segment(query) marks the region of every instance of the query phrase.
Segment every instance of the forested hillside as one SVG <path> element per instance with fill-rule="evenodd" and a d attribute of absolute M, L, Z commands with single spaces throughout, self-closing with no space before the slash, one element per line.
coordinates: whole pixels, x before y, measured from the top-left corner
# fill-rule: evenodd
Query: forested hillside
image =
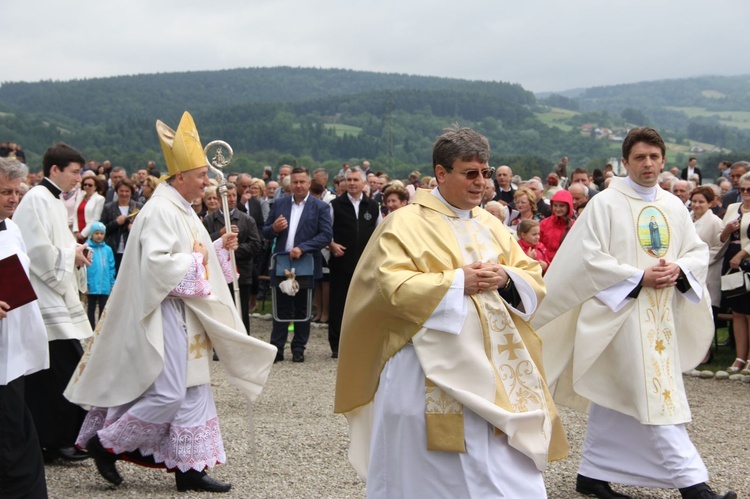
<path fill-rule="evenodd" d="M 737 150 L 750 150 L 750 112 L 747 130 L 741 128 L 743 115 L 737 111 L 707 110 L 708 103 L 729 107 L 743 105 L 749 95 L 746 79 L 692 79 L 587 89 L 577 97 L 551 95 L 538 102 L 534 95 L 516 84 L 339 70 L 292 68 L 259 68 L 218 71 L 128 76 L 64 82 L 4 83 L 0 89 L 0 139 L 22 143 L 32 168 L 39 164 L 40 154 L 54 141 L 65 140 L 94 160 L 108 159 L 131 170 L 151 159 L 163 163 L 153 124 L 158 118 L 175 127 L 183 110 L 191 110 L 204 142 L 220 138 L 230 143 L 236 151 L 235 169 L 259 173 L 264 165 L 301 164 L 337 171 L 343 161 L 368 161 L 401 177 L 414 168 L 430 171 L 432 143 L 445 127 L 455 123 L 476 128 L 490 138 L 493 165 L 508 163 L 521 175 L 547 174 L 564 154 L 577 166 L 600 167 L 610 158 L 619 156 L 619 142 L 581 130 L 586 125 L 624 130 L 634 125 L 653 124 L 672 137 L 678 146 L 669 159 L 681 164 L 693 140 Z M 703 113 L 721 113 L 733 119 L 733 126 L 718 117 Z M 668 96 L 670 85 L 683 88 Z"/>

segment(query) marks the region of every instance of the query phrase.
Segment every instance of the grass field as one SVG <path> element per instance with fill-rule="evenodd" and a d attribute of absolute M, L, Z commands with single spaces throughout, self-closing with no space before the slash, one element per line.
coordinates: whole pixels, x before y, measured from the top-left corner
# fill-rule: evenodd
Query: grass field
<path fill-rule="evenodd" d="M 683 112 L 690 117 L 700 117 L 698 116 L 709 117 L 718 116 L 721 124 L 732 127 L 743 129 L 750 129 L 750 111 L 713 111 L 700 107 L 683 107 L 665 106 L 666 109 Z"/>
<path fill-rule="evenodd" d="M 550 107 L 548 112 L 542 113 L 535 113 L 538 119 L 549 126 L 554 126 L 565 131 L 570 131 L 573 127 L 563 122 L 579 113 L 575 111 L 566 110 L 560 108 Z"/>
<path fill-rule="evenodd" d="M 353 136 L 357 136 L 361 133 L 362 129 L 354 126 L 342 124 L 323 124 L 328 129 L 334 129 L 338 137 L 342 137 L 346 134 Z"/>

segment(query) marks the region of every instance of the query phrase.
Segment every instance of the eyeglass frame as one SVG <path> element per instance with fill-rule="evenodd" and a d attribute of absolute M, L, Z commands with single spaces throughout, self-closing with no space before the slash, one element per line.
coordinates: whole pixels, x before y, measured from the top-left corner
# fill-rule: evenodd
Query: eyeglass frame
<path fill-rule="evenodd" d="M 491 179 L 495 172 L 495 168 L 491 167 L 487 169 L 478 170 L 474 170 L 474 169 L 462 172 L 460 171 L 456 171 L 452 168 L 445 168 L 448 173 L 457 173 L 465 176 L 467 180 L 475 180 L 481 175 L 485 179 Z"/>

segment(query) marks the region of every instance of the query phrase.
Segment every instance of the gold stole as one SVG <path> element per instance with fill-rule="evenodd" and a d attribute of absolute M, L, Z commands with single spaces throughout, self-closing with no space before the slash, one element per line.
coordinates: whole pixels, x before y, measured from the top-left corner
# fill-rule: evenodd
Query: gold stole
<path fill-rule="evenodd" d="M 673 309 L 675 287 L 660 289 L 642 287 L 637 300 L 638 321 L 640 328 L 641 350 L 646 388 L 646 402 L 649 421 L 656 421 L 675 414 L 676 408 L 672 395 L 678 393 L 676 377 L 681 375 L 676 369 L 677 347 Z M 654 203 L 635 199 L 625 196 L 629 203 L 636 236 L 635 241 L 636 266 L 642 270 L 657 264 L 661 257 L 670 263 L 676 259 L 673 250 L 671 229 L 667 217 Z"/>
<path fill-rule="evenodd" d="M 508 311 L 505 303 L 497 292 L 475 294 L 471 298 L 474 309 L 470 309 L 461 336 L 471 334 L 471 328 L 481 328 L 484 352 L 494 374 L 494 404 L 512 413 L 542 410 L 545 416 L 540 437 L 549 443 L 552 427 L 543 378 L 527 348 L 535 348 L 539 343 L 531 328 L 523 328 L 523 335 L 519 331 Z M 459 452 L 465 452 L 463 416 L 463 405 L 454 399 L 431 380 L 426 379 L 425 396 L 425 411 L 428 450 Z M 461 219 L 442 215 L 443 219 L 452 229 L 462 252 L 464 264 L 480 261 L 498 263 L 498 251 L 486 227 L 480 223 L 479 218 Z M 541 352 L 537 352 L 536 358 L 541 359 Z M 502 433 L 496 427 L 495 434 Z M 477 379 L 477 383 L 483 383 L 482 379 Z"/>

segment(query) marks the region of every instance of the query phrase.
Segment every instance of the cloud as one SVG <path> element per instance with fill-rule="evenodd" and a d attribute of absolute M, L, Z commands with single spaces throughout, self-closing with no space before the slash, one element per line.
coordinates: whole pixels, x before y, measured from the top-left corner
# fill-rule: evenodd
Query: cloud
<path fill-rule="evenodd" d="M 747 59 L 738 47 L 745 47 L 745 23 L 750 17 L 750 3 L 745 0 L 678 0 L 611 2 L 572 0 L 565 2 L 512 2 L 496 0 L 369 2 L 334 0 L 315 2 L 300 0 L 265 1 L 217 0 L 213 2 L 133 0 L 117 3 L 76 0 L 55 4 L 38 0 L 3 0 L 3 18 L 20 22 L 5 22 L 0 38 L 5 58 L 0 81 L 61 80 L 129 74 L 267 66 L 328 67 L 513 82 L 535 91 L 542 91 L 709 74 L 747 74 Z"/>

